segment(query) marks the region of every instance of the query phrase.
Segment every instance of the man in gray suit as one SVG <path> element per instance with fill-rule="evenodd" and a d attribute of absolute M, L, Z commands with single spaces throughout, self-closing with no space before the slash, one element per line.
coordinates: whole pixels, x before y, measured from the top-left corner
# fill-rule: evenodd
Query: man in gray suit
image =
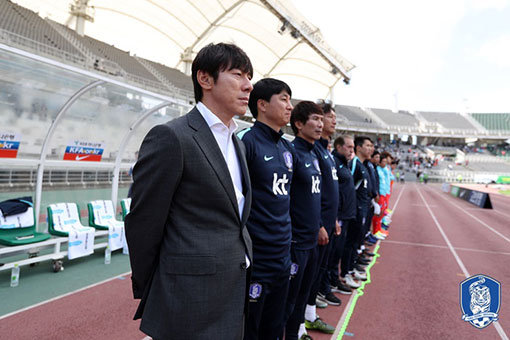
<path fill-rule="evenodd" d="M 246 299 L 247 277 L 252 257 L 252 245 L 246 226 L 251 204 L 251 191 L 243 144 L 234 133 L 237 127 L 232 117 L 245 114 L 252 86 L 251 81 L 253 70 L 250 60 L 243 50 L 234 45 L 221 43 L 206 45 L 197 55 L 192 65 L 192 77 L 197 105 L 187 115 L 155 127 L 147 134 L 140 148 L 139 159 L 134 168 L 131 211 L 126 218 L 126 233 L 130 254 L 134 297 L 141 300 L 134 319 L 142 318 L 140 329 L 155 339 L 242 339 Z"/>

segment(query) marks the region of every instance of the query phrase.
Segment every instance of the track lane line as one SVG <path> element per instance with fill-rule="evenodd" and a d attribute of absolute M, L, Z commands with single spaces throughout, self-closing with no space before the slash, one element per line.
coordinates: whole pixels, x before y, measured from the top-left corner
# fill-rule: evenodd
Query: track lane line
<path fill-rule="evenodd" d="M 429 189 L 424 189 L 428 192 L 434 193 L 463 212 L 465 214 L 471 217 L 476 220 L 481 224 L 502 238 L 509 243 L 510 243 L 510 238 L 507 237 L 499 232 L 477 217 L 470 213 L 462 207 L 457 204 L 446 198 L 440 193 L 432 189 L 428 190 Z M 418 192 L 420 192 L 419 190 L 418 188 Z"/>
<path fill-rule="evenodd" d="M 400 244 L 414 246 L 428 247 L 437 248 L 447 249 L 448 247 L 446 246 L 430 244 L 423 243 L 405 242 L 401 241 L 385 240 L 385 243 L 396 244 Z M 469 248 L 458 247 L 454 247 L 455 251 L 456 250 L 486 253 L 500 255 L 510 255 L 510 253 L 485 250 Z"/>
<path fill-rule="evenodd" d="M 345 308 L 339 321 L 336 326 L 335 331 L 330 340 L 338 340 L 342 339 L 343 333 L 341 337 L 340 333 L 343 328 L 344 332 L 349 322 L 348 316 L 353 312 L 355 305 L 353 307 L 352 305 L 358 293 L 356 289 L 356 293 L 352 294 Z M 403 193 L 406 187 L 405 183 L 400 190 L 397 199 L 393 208 L 393 214 L 395 214 L 398 204 Z M 380 245 L 380 241 L 377 241 L 375 247 L 378 249 Z M 344 324 L 347 323 L 344 328 Z M 349 311 L 352 309 L 350 313 Z"/>
<path fill-rule="evenodd" d="M 450 241 L 444 232 L 443 228 L 441 226 L 436 217 L 428 205 L 423 195 L 417 185 L 415 184 L 416 189 L 421 198 L 434 221 L 443 238 L 447 244 L 450 251 L 454 257 L 462 271 L 466 279 L 471 276 L 467 270 L 464 264 L 453 247 Z M 493 321 L 494 326 L 496 329 L 502 340 L 509 340 L 508 337 L 501 326 L 497 321 Z"/>
<path fill-rule="evenodd" d="M 35 304 L 15 311 L 4 315 L 0 316 L 0 320 L 34 308 L 43 305 L 60 299 L 74 294 L 100 285 L 119 278 L 130 274 L 132 272 L 130 271 L 123 273 L 113 277 L 81 288 L 52 298 Z"/>

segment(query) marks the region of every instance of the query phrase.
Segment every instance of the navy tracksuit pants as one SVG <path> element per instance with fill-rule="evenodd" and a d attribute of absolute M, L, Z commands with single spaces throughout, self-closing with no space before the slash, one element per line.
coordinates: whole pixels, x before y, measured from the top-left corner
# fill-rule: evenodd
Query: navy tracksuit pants
<path fill-rule="evenodd" d="M 291 267 L 291 275 L 290 284 L 285 313 L 286 317 L 285 340 L 298 340 L 299 325 L 304 322 L 304 314 L 311 287 L 314 282 L 318 260 L 317 247 L 306 250 L 299 250 L 291 245 L 291 256 L 294 268 L 297 264 L 297 271 L 295 274 Z"/>
<path fill-rule="evenodd" d="M 289 280 L 291 260 L 289 255 L 287 257 L 279 259 L 271 259 L 257 260 L 254 257 L 254 267 L 251 275 L 249 293 L 249 312 L 246 322 L 245 333 L 244 340 L 282 340 L 282 335 L 285 323 L 285 309 L 289 285 Z"/>

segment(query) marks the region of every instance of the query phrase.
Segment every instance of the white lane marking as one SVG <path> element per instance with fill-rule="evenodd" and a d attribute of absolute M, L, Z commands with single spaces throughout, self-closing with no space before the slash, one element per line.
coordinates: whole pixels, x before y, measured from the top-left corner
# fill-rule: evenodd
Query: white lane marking
<path fill-rule="evenodd" d="M 416 186 L 417 191 L 426 206 L 436 225 L 448 246 L 450 250 L 457 262 L 463 273 L 466 278 L 470 277 L 470 275 L 463 263 L 457 254 L 443 230 L 437 219 L 428 205 L 421 192 L 419 188 Z M 492 322 L 498 333 L 503 340 L 508 340 L 507 336 L 500 324 L 496 321 Z"/>
<path fill-rule="evenodd" d="M 492 211 L 507 217 L 510 217 L 510 215 L 508 214 L 503 213 L 498 210 L 494 209 L 492 209 Z"/>
<path fill-rule="evenodd" d="M 331 340 L 337 340 L 338 336 L 347 316 L 349 310 L 354 298 L 356 294 L 356 290 L 355 292 L 354 290 L 346 306 L 345 307 L 341 317 L 336 326 L 335 331 L 331 338 Z M 403 193 L 405 189 L 405 185 L 403 185 L 401 190 L 400 191 L 394 206 L 393 209 L 393 215 L 394 215 L 398 206 L 398 204 Z M 378 240 L 376 244 L 377 245 L 381 242 Z"/>
<path fill-rule="evenodd" d="M 510 238 L 507 237 L 502 234 L 486 223 L 467 211 L 463 208 L 455 203 L 448 199 L 447 199 L 440 194 L 432 190 L 431 191 L 427 190 L 427 191 L 432 192 L 436 194 L 440 197 L 460 210 L 469 216 L 476 220 L 484 226 L 502 238 L 509 243 L 510 243 Z"/>
<path fill-rule="evenodd" d="M 21 309 L 15 311 L 4 315 L 0 316 L 0 320 L 25 311 L 29 310 L 34 308 L 60 299 L 71 295 L 85 290 L 108 282 L 113 280 L 130 274 L 132 272 L 130 271 L 129 271 L 108 279 L 89 285 L 68 293 L 63 294 L 58 296 L 38 303 Z"/>
<path fill-rule="evenodd" d="M 430 244 L 399 241 L 389 240 L 385 240 L 385 244 L 386 243 L 400 244 L 414 246 L 429 247 L 447 249 L 449 248 L 446 246 Z M 456 247 L 454 247 L 455 250 L 484 253 L 500 255 L 510 255 L 510 253 L 485 250 L 468 248 Z"/>

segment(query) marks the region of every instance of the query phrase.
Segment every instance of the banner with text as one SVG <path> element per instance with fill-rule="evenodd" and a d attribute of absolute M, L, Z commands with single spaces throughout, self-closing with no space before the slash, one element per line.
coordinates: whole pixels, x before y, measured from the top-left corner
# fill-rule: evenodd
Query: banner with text
<path fill-rule="evenodd" d="M 20 145 L 21 135 L 15 133 L 5 132 L 0 132 L 0 158 L 16 158 Z"/>
<path fill-rule="evenodd" d="M 69 142 L 66 148 L 63 159 L 65 160 L 80 161 L 101 161 L 102 156 L 104 149 L 103 143 L 97 142 L 91 142 L 75 140 L 76 141 Z"/>

